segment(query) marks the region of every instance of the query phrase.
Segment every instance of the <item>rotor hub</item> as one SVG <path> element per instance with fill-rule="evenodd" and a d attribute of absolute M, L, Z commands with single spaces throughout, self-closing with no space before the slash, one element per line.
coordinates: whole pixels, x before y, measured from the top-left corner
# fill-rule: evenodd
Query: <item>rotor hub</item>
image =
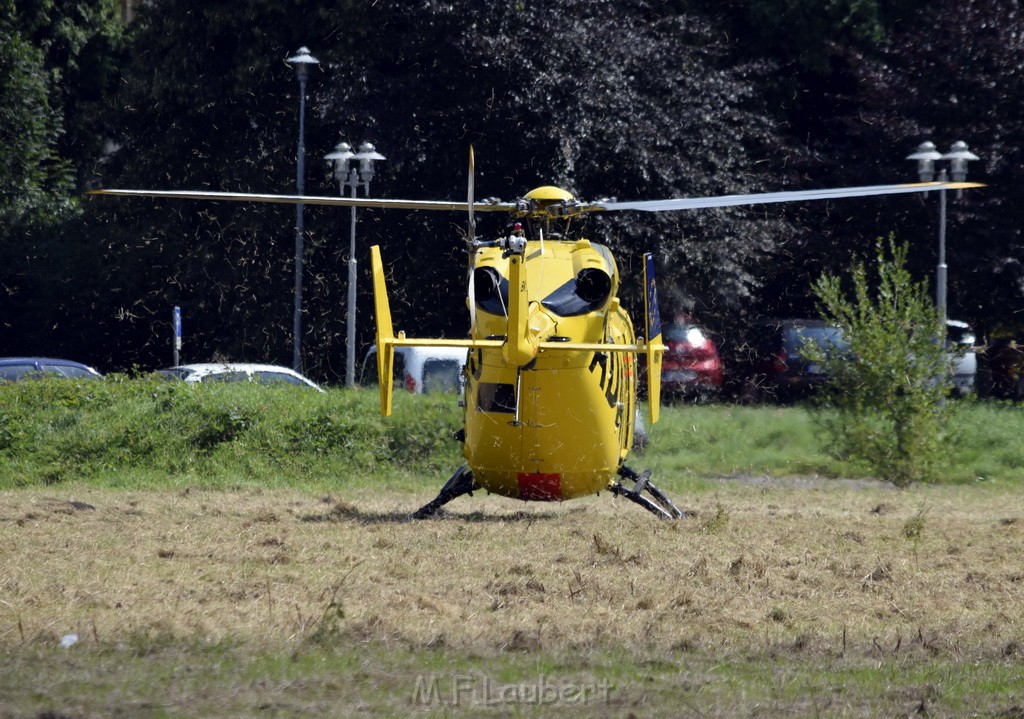
<path fill-rule="evenodd" d="M 581 205 L 571 193 L 564 189 L 556 186 L 546 185 L 534 189 L 527 193 L 518 204 L 517 213 L 530 218 L 564 218 L 576 215 L 581 212 Z"/>

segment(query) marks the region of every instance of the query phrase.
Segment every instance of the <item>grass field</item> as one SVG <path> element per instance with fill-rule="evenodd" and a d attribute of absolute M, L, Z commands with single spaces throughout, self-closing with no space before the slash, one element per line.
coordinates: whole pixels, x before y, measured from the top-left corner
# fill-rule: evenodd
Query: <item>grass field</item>
<path fill-rule="evenodd" d="M 154 450 L 147 466 L 96 459 L 117 433 L 88 413 L 89 400 L 67 400 L 83 409 L 72 423 L 50 397 L 50 443 L 76 448 L 88 459 L 77 477 L 67 455 L 44 456 L 38 433 L 0 424 L 9 460 L 0 474 L 0 717 L 505 716 L 673 717 L 678 716 L 973 716 L 1024 717 L 1024 508 L 1009 446 L 980 483 L 961 467 L 948 484 L 900 490 L 866 479 L 825 479 L 821 475 L 858 476 L 814 445 L 814 428 L 798 431 L 787 454 L 774 433 L 807 422 L 801 408 L 671 408 L 637 466 L 653 466 L 689 518 L 669 525 L 608 494 L 560 505 L 528 504 L 480 494 L 459 500 L 440 518 L 410 523 L 407 514 L 436 493 L 449 444 L 439 446 L 440 458 L 397 459 L 403 471 L 355 454 L 341 462 L 322 438 L 299 447 L 278 437 L 250 403 L 262 403 L 297 433 L 295 415 L 327 417 L 331 394 L 299 409 L 278 396 L 175 397 L 177 405 L 212 402 L 249 419 L 191 458 L 178 446 L 179 472 L 163 469 L 171 459 Z M 135 422 L 135 435 L 120 446 L 149 446 L 141 410 L 111 412 L 108 421 L 122 433 Z M 210 434 L 192 419 L 168 415 L 161 420 L 194 438 Z M 1011 432 L 1016 407 L 974 407 L 971 412 L 999 412 L 996 432 Z M 27 400 L 0 396 L 0 412 L 21 417 Z M 405 432 L 426 431 L 435 406 L 429 404 Z M 391 431 L 369 418 L 374 429 L 352 429 L 375 442 Z M 262 458 L 240 451 L 246 440 L 266 449 Z M 978 441 L 961 440 L 960 464 Z M 60 477 L 37 469 L 61 465 Z"/>

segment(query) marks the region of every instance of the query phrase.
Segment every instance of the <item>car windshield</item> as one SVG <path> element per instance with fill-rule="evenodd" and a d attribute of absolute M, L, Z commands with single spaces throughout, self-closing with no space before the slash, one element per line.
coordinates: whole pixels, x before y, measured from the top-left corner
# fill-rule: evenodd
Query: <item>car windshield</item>
<path fill-rule="evenodd" d="M 54 363 L 44 363 L 40 365 L 41 369 L 37 369 L 34 363 L 23 363 L 0 366 L 0 380 L 16 381 L 49 375 L 71 378 L 98 378 L 98 375 L 92 373 L 85 369 L 74 366 Z"/>
<path fill-rule="evenodd" d="M 10 364 L 8 365 L 0 366 L 0 379 L 11 381 L 16 381 L 36 371 L 34 364 Z"/>
<path fill-rule="evenodd" d="M 457 392 L 460 387 L 459 379 L 461 371 L 461 364 L 455 360 L 430 359 L 424 363 L 423 374 L 423 393 L 444 392 Z"/>
<path fill-rule="evenodd" d="M 156 373 L 161 377 L 169 379 L 181 379 L 183 380 L 190 375 L 194 373 L 194 371 L 186 368 L 169 368 L 167 369 L 160 370 Z"/>
<path fill-rule="evenodd" d="M 86 369 L 70 365 L 44 363 L 41 365 L 43 373 L 50 374 L 54 374 L 71 378 L 94 378 L 97 376 Z"/>
<path fill-rule="evenodd" d="M 292 375 L 286 373 L 269 371 L 258 371 L 254 373 L 254 378 L 257 383 L 266 385 L 279 384 L 300 385 L 307 386 L 301 379 Z"/>
<path fill-rule="evenodd" d="M 361 377 L 361 385 L 374 387 L 378 386 L 377 352 L 375 348 L 370 350 L 364 361 Z M 393 358 L 393 386 L 396 390 L 404 387 L 405 368 L 406 364 L 405 353 L 401 347 L 394 351 Z"/>
<path fill-rule="evenodd" d="M 376 360 L 377 358 L 376 350 L 372 349 L 367 355 L 364 361 L 360 378 L 360 384 L 363 386 L 375 386 L 378 384 Z"/>
<path fill-rule="evenodd" d="M 201 381 L 206 382 L 245 382 L 249 380 L 248 374 L 243 371 L 228 371 L 226 372 L 218 372 L 206 375 Z"/>
<path fill-rule="evenodd" d="M 783 346 L 786 352 L 791 355 L 799 354 L 801 349 L 806 342 L 812 342 L 825 350 L 848 350 L 848 344 L 844 337 L 841 329 L 831 326 L 803 327 L 786 327 L 783 333 Z"/>
<path fill-rule="evenodd" d="M 976 341 L 975 335 L 973 331 L 970 327 L 962 327 L 951 325 L 947 327 L 947 339 L 949 343 L 961 346 L 973 346 Z"/>

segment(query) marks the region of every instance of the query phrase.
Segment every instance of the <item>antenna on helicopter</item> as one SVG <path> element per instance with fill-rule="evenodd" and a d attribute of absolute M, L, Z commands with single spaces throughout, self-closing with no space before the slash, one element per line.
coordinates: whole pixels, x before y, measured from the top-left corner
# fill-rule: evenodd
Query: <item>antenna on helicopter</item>
<path fill-rule="evenodd" d="M 474 209 L 474 189 L 475 167 L 474 152 L 472 143 L 469 148 L 469 166 L 467 200 L 468 208 L 468 239 L 471 246 L 475 239 L 475 226 L 476 228 Z"/>

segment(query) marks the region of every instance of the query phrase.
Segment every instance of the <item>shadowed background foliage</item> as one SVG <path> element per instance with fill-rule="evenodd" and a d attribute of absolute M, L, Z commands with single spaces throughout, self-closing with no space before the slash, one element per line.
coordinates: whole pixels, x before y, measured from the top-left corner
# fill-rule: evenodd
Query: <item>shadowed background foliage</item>
<path fill-rule="evenodd" d="M 459 199 L 465 197 L 468 147 L 477 148 L 476 196 L 512 199 L 541 184 L 562 184 L 582 198 L 639 199 L 911 180 L 914 168 L 902 159 L 921 139 L 964 140 L 983 157 L 971 174 L 993 186 L 950 205 L 950 313 L 987 329 L 1014 323 L 1022 301 L 1019 162 L 1022 118 L 1016 110 L 1024 64 L 1018 2 L 944 2 L 918 7 L 900 0 L 819 4 L 779 0 L 709 6 L 706 2 L 523 1 L 486 7 L 467 2 L 363 3 L 290 0 L 152 2 L 126 27 L 106 0 L 38 8 L 6 0 L 0 26 L 6 41 L 0 124 L 10 158 L 0 170 L 5 193 L 0 215 L 3 352 L 70 355 L 109 370 L 168 365 L 171 307 L 181 305 L 185 314 L 185 360 L 225 358 L 289 362 L 291 343 L 294 209 L 284 207 L 75 198 L 86 185 L 293 193 L 299 86 L 284 59 L 305 44 L 321 62 L 310 78 L 306 129 L 307 193 L 339 192 L 322 158 L 340 140 L 373 141 L 385 156 L 371 191 L 386 198 Z M 811 313 L 810 282 L 823 271 L 840 271 L 890 230 L 912 245 L 909 266 L 923 278 L 935 267 L 935 199 L 910 197 L 809 206 L 596 217 L 586 230 L 618 251 L 626 306 L 635 306 L 641 253 L 655 251 L 668 305 L 700 317 L 724 338 L 758 316 Z M 379 242 L 393 274 L 397 324 L 414 332 L 464 335 L 465 218 L 456 214 L 359 211 L 360 353 L 372 339 L 365 248 Z M 303 360 L 310 375 L 330 381 L 343 373 L 348 211 L 307 207 Z M 505 218 L 481 218 L 482 233 L 501 232 Z"/>

